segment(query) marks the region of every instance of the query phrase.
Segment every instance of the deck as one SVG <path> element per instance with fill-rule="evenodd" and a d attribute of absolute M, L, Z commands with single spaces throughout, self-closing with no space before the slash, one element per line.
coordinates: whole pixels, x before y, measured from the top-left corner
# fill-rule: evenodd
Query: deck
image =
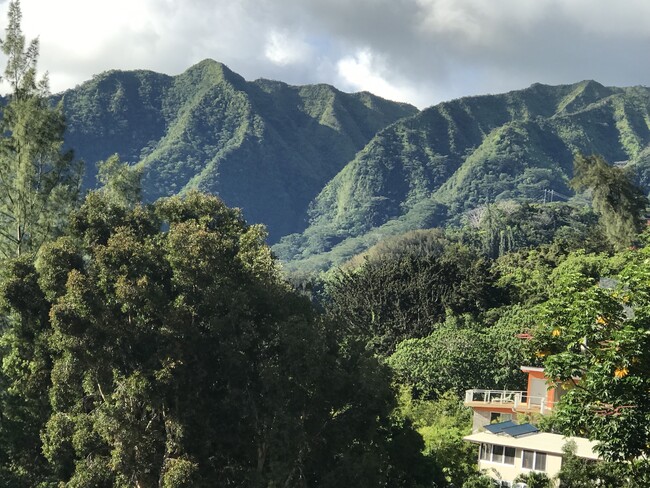
<path fill-rule="evenodd" d="M 503 408 L 509 408 L 515 412 L 527 414 L 532 413 L 538 413 L 543 414 L 548 413 L 553 407 L 552 402 L 548 402 L 547 397 L 540 397 L 528 396 L 527 391 L 505 390 L 489 390 L 474 389 L 466 391 L 464 405 L 474 408 L 484 408 L 488 407 Z"/>

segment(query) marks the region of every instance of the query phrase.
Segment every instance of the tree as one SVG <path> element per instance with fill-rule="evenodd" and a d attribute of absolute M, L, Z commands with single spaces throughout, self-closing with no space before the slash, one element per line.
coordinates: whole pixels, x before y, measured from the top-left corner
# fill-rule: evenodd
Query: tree
<path fill-rule="evenodd" d="M 552 481 L 545 473 L 532 471 L 526 474 L 521 474 L 514 479 L 515 483 L 523 483 L 529 488 L 552 488 L 554 485 Z"/>
<path fill-rule="evenodd" d="M 472 321 L 470 317 L 451 317 L 443 324 L 439 325 L 435 331 L 425 338 L 407 339 L 398 344 L 395 352 L 388 359 L 388 363 L 395 371 L 400 383 L 410 386 L 419 398 L 436 398 L 450 389 L 460 396 L 469 388 L 489 388 L 496 385 L 492 377 L 494 366 L 494 355 L 490 345 L 485 341 L 480 325 Z"/>
<path fill-rule="evenodd" d="M 470 477 L 463 483 L 462 488 L 499 488 L 500 483 L 488 476 L 483 474 L 477 474 Z"/>
<path fill-rule="evenodd" d="M 574 159 L 574 177 L 571 181 L 571 185 L 576 191 L 591 190 L 594 210 L 599 216 L 607 237 L 611 244 L 618 248 L 624 248 L 633 244 L 636 240 L 645 223 L 643 214 L 648 204 L 648 200 L 641 190 L 632 182 L 631 175 L 622 168 L 611 166 L 599 155 L 586 156 L 579 154 Z"/>
<path fill-rule="evenodd" d="M 562 488 L 589 488 L 596 486 L 607 488 L 633 488 L 647 485 L 647 480 L 640 479 L 630 463 L 617 463 L 589 460 L 576 456 L 577 445 L 572 440 L 563 447 L 563 454 L 562 465 L 557 477 Z"/>
<path fill-rule="evenodd" d="M 2 51 L 7 57 L 5 77 L 12 89 L 8 104 L 5 108 L 0 125 L 5 136 L 0 140 L 0 253 L 7 257 L 37 250 L 43 242 L 60 231 L 78 193 L 80 165 L 73 162 L 72 152 L 62 152 L 65 124 L 61 105 L 55 108 L 51 107 L 48 100 L 48 82 L 46 76 L 38 80 L 36 71 L 39 48 L 38 40 L 34 39 L 27 45 L 21 30 L 21 17 L 20 4 L 17 0 L 10 3 L 5 37 L 0 44 Z"/>
<path fill-rule="evenodd" d="M 448 313 L 479 313 L 499 300 L 500 296 L 494 285 L 495 279 L 486 260 L 479 258 L 469 248 L 448 241 L 443 245 L 433 246 L 427 242 L 420 248 L 413 243 L 400 253 L 392 251 L 367 259 L 358 269 L 342 270 L 327 283 L 326 290 L 329 298 L 328 309 L 330 314 L 350 326 L 354 334 L 365 339 L 371 348 L 383 355 L 390 355 L 400 341 L 411 338 L 421 338 L 430 334 L 438 323 L 444 321 Z"/>
<path fill-rule="evenodd" d="M 472 410 L 464 406 L 462 400 L 452 391 L 444 393 L 435 401 L 413 399 L 408 387 L 401 387 L 400 392 L 399 411 L 401 415 L 410 420 L 422 436 L 425 444 L 424 453 L 432 457 L 442 470 L 447 483 L 451 486 L 460 487 L 466 479 L 477 473 L 476 461 L 477 457 L 477 451 L 476 446 L 465 441 L 463 437 L 471 433 L 471 422 Z"/>
<path fill-rule="evenodd" d="M 585 436 L 598 441 L 597 448 L 604 457 L 613 461 L 628 461 L 647 458 L 650 453 L 650 331 L 650 247 L 639 251 L 627 251 L 608 260 L 591 256 L 575 255 L 566 260 L 552 275 L 553 290 L 548 300 L 538 306 L 534 314 L 539 325 L 533 333 L 538 355 L 543 358 L 547 375 L 558 384 L 576 384 L 568 390 L 555 410 L 554 426 L 566 434 Z"/>
<path fill-rule="evenodd" d="M 99 163 L 97 179 L 102 186 L 100 191 L 117 204 L 129 207 L 132 207 L 141 202 L 141 183 L 142 169 L 130 166 L 120 161 L 119 155 L 114 154 L 105 161 Z"/>
<path fill-rule="evenodd" d="M 422 438 L 404 421 L 391 417 L 395 404 L 388 369 L 365 350 L 365 344 L 342 336 L 343 327 L 316 314 L 305 299 L 293 293 L 281 279 L 261 227 L 246 225 L 239 212 L 228 208 L 217 198 L 194 193 L 132 208 L 118 204 L 105 192 L 92 192 L 72 218 L 69 234 L 43 246 L 34 264 L 23 258 L 23 274 L 11 273 L 6 282 L 30 288 L 31 300 L 7 287 L 3 297 L 12 320 L 5 334 L 9 338 L 29 317 L 47 360 L 40 364 L 7 341 L 6 352 L 24 373 L 5 377 L 17 405 L 29 405 L 30 398 L 16 386 L 26 372 L 40 372 L 40 397 L 50 400 L 33 419 L 33 430 L 42 433 L 34 449 L 47 459 L 49 469 L 36 480 L 23 478 L 25 487 L 48 481 L 72 487 L 98 486 L 183 487 L 221 486 L 300 487 L 308 486 L 429 487 L 436 475 L 433 463 L 422 456 Z M 25 460 L 22 456 L 15 462 L 24 468 Z"/>

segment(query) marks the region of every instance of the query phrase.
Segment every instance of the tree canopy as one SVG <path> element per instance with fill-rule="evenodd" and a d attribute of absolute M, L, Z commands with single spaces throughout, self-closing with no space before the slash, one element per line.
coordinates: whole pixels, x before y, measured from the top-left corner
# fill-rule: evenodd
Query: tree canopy
<path fill-rule="evenodd" d="M 585 156 L 580 154 L 575 157 L 574 164 L 574 176 L 570 183 L 575 190 L 591 190 L 593 207 L 599 216 L 604 227 L 606 236 L 611 243 L 618 248 L 622 248 L 632 245 L 635 241 L 637 235 L 642 229 L 645 222 L 645 210 L 648 205 L 648 201 L 643 191 L 634 184 L 630 173 L 622 168 L 609 165 L 602 156 L 597 155 Z"/>
<path fill-rule="evenodd" d="M 129 208 L 116 204 L 106 193 L 91 193 L 72 219 L 70 233 L 43 246 L 34 264 L 25 257 L 10 262 L 1 293 L 8 322 L 2 336 L 4 357 L 2 376 L 6 389 L 2 402 L 4 450 L 3 480 L 13 486 L 35 486 L 41 481 L 64 481 L 69 486 L 310 486 L 429 486 L 435 478 L 435 466 L 421 455 L 422 439 L 405 423 L 391 417 L 394 401 L 387 369 L 365 352 L 364 345 L 342 335 L 342 327 L 315 314 L 306 300 L 294 294 L 281 280 L 260 226 L 247 226 L 238 211 L 227 208 L 218 198 L 194 194 L 159 201 L 155 206 Z M 18 434 L 26 422 L 30 428 Z"/>
<path fill-rule="evenodd" d="M 554 427 L 566 433 L 598 440 L 600 451 L 608 458 L 614 460 L 631 460 L 648 457 L 650 447 L 648 424 L 650 417 L 649 409 L 650 355 L 648 319 L 650 312 L 650 274 L 648 248 L 637 251 L 628 251 L 612 258 L 575 255 L 555 270 L 552 278 L 553 290 L 548 300 L 537 307 L 536 316 L 539 325 L 534 332 L 535 342 L 539 355 L 543 357 L 547 374 L 558 384 L 578 384 L 566 392 L 557 410 Z"/>

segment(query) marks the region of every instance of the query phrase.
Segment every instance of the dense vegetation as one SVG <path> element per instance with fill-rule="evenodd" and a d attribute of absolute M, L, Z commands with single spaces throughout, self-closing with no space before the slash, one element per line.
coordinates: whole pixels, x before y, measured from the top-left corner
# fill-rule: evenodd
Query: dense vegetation
<path fill-rule="evenodd" d="M 6 390 L 2 403 L 3 486 L 31 486 L 61 480 L 69 486 L 309 486 L 422 486 L 434 479 L 434 465 L 421 456 L 417 436 L 406 424 L 389 416 L 394 404 L 386 369 L 342 332 L 339 324 L 314 314 L 308 303 L 282 284 L 260 228 L 247 226 L 237 211 L 228 209 L 216 198 L 196 194 L 160 201 L 153 207 L 126 209 L 100 193 L 90 194 L 73 217 L 69 234 L 43 246 L 36 261 L 16 259 L 7 266 L 1 294 L 8 326 L 1 337 L 4 348 L 3 377 Z"/>
<path fill-rule="evenodd" d="M 117 153 L 122 161 L 138 165 L 143 172 L 143 196 L 146 202 L 196 189 L 219 195 L 228 205 L 242 208 L 249 222 L 266 224 L 274 251 L 290 270 L 323 270 L 342 263 L 388 236 L 450 223 L 458 224 L 467 214 L 490 204 L 511 201 L 540 203 L 571 198 L 574 154 L 600 154 L 606 161 L 630 167 L 640 185 L 650 189 L 650 134 L 647 123 L 650 92 L 644 87 L 621 88 L 605 87 L 593 81 L 559 86 L 534 85 L 526 89 L 503 94 L 461 98 L 418 112 L 414 107 L 389 102 L 366 93 L 346 94 L 326 85 L 292 86 L 269 80 L 246 81 L 223 65 L 207 59 L 175 77 L 146 71 L 108 72 L 53 98 L 62 102 L 67 122 L 66 142 L 85 163 L 84 188 L 95 188 L 96 163 Z"/>
<path fill-rule="evenodd" d="M 558 476 L 561 486 L 641 487 L 650 484 L 650 326 L 650 236 L 644 226 L 647 198 L 632 180 L 644 181 L 649 151 L 640 116 L 647 111 L 646 89 L 608 89 L 591 82 L 558 88 L 535 86 L 521 92 L 449 102 L 389 125 L 415 109 L 362 94 L 344 95 L 327 86 L 293 87 L 269 81 L 246 82 L 223 66 L 207 60 L 175 78 L 142 72 L 106 74 L 64 95 L 60 105 L 50 106 L 46 80 L 37 79 L 38 42 L 27 43 L 20 29 L 20 2 L 13 1 L 2 49 L 8 57 L 6 75 L 13 90 L 3 111 L 0 143 L 2 272 L 0 276 L 0 485 L 11 487 L 343 487 L 491 487 L 495 482 L 475 469 L 476 450 L 462 439 L 470 430 L 470 412 L 460 400 L 468 387 L 522 389 L 521 364 L 544 366 L 559 385 L 580 380 L 580 387 L 569 390 L 549 418 L 535 419 L 543 429 L 595 438 L 604 462 L 591 466 L 566 445 L 566 463 Z M 327 273 L 286 275 L 267 244 L 265 227 L 246 223 L 242 212 L 195 188 L 251 199 L 250 214 L 266 205 L 264 190 L 285 190 L 288 198 L 265 212 L 283 220 L 282 205 L 291 205 L 298 216 L 317 189 L 382 127 L 386 127 L 335 177 L 312 205 L 313 224 L 304 235 L 287 238 L 275 248 L 283 252 L 307 243 L 302 256 L 330 249 L 342 240 L 343 251 L 310 262 L 317 267 L 378 243 Z M 63 147 L 63 106 L 70 115 L 67 136 L 96 160 L 98 188 L 78 198 L 79 166 Z M 548 477 L 533 472 L 520 479 L 532 487 L 549 487 Z M 553 202 L 553 195 L 571 188 L 583 193 L 567 203 Z M 597 148 L 605 157 L 577 155 L 569 168 L 572 151 Z M 550 187 L 549 202 L 521 201 Z M 633 160 L 625 168 L 609 164 L 605 158 Z M 445 221 L 454 224 L 441 229 L 411 230 Z"/>
<path fill-rule="evenodd" d="M 573 194 L 568 181 L 573 175 L 573 161 L 575 153 L 600 154 L 610 163 L 619 162 L 633 169 L 647 189 L 647 148 L 650 143 L 650 134 L 646 122 L 650 107 L 650 91 L 646 88 L 607 88 L 591 80 L 577 84 L 552 87 L 536 84 L 526 89 L 505 94 L 463 98 L 435 106 L 395 123 L 378 133 L 336 177 L 329 182 L 310 206 L 310 225 L 303 233 L 285 237 L 273 249 L 291 270 L 324 269 L 339 264 L 390 235 L 398 235 L 410 230 L 459 222 L 467 213 L 491 203 L 513 200 L 533 202 L 564 201 Z"/>

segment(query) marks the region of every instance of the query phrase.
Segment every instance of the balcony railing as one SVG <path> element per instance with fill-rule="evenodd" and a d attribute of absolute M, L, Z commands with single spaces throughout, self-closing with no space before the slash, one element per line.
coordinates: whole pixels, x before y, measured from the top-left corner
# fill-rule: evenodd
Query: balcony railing
<path fill-rule="evenodd" d="M 513 410 L 538 410 L 543 414 L 547 411 L 553 408 L 553 402 L 549 402 L 546 397 L 534 396 L 528 396 L 526 391 L 504 390 L 489 390 L 473 389 L 466 391 L 465 404 L 472 405 L 480 404 L 507 407 L 511 406 Z"/>

